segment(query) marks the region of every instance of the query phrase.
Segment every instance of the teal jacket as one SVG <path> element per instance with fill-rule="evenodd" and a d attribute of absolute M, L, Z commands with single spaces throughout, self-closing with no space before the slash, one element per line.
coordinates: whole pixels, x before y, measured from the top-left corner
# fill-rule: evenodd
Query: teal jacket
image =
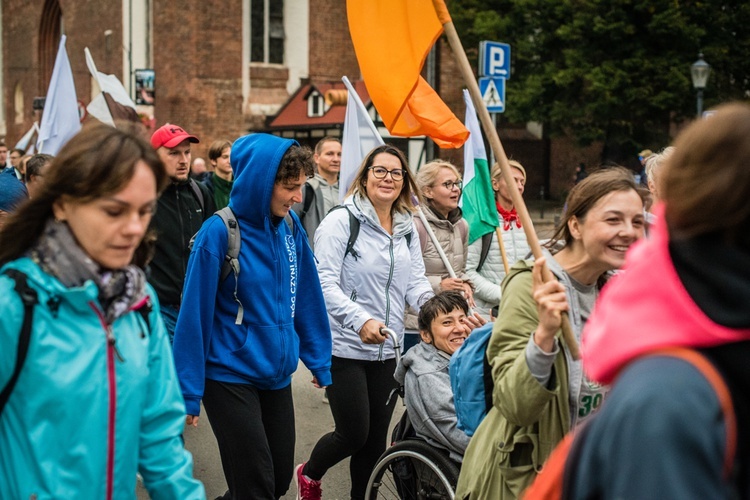
<path fill-rule="evenodd" d="M 8 264 L 5 268 L 15 268 L 26 274 L 30 285 L 37 291 L 39 302 L 34 311 L 32 333 L 26 361 L 10 398 L 0 417 L 0 498 L 76 498 L 133 499 L 136 486 L 136 472 L 140 472 L 152 499 L 204 499 L 203 485 L 192 477 L 192 458 L 184 448 L 180 437 L 184 423 L 185 409 L 177 381 L 168 343 L 153 289 L 147 288 L 155 307 L 149 317 L 150 329 L 139 312 L 132 311 L 120 317 L 111 325 L 105 325 L 97 298 L 99 290 L 91 280 L 78 288 L 66 288 L 57 279 L 46 274 L 30 259 L 22 258 Z M 14 369 L 18 341 L 24 315 L 22 303 L 14 289 L 15 281 L 2 274 L 0 283 L 0 387 L 5 387 Z M 115 345 L 107 339 L 110 331 Z"/>

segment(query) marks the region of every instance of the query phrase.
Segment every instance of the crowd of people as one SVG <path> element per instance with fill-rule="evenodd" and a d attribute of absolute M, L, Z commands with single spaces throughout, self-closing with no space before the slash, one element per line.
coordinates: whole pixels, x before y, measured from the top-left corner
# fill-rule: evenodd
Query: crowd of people
<path fill-rule="evenodd" d="M 576 443 L 564 498 L 750 498 L 748 371 L 744 368 L 750 337 L 748 260 L 750 161 L 750 106 L 731 103 L 686 128 L 673 145 L 657 153 L 642 151 L 642 174 L 615 166 L 584 173 L 569 193 L 559 225 L 535 259 L 510 191 L 523 192 L 527 180 L 525 166 L 511 159 L 508 177 L 496 163 L 490 173 L 499 227 L 473 242 L 461 206 L 462 180 L 459 168 L 441 159 L 427 163 L 415 175 L 402 151 L 386 144 L 367 153 L 340 203 L 341 141 L 325 136 L 312 151 L 292 140 L 261 133 L 210 143 L 207 162 L 191 155 L 200 138 L 169 122 L 147 136 L 135 125 L 88 124 L 54 157 L 11 150 L 10 165 L 0 173 L 0 343 L 0 498 L 132 498 L 138 476 L 152 498 L 206 498 L 182 439 L 185 426 L 198 426 L 203 407 L 215 436 L 228 489 L 223 499 L 282 498 L 294 482 L 299 500 L 320 499 L 327 470 L 349 457 L 350 498 L 363 500 L 372 470 L 386 448 L 396 391 L 403 386 L 407 413 L 416 434 L 460 466 L 456 499 L 529 498 L 547 475 L 545 465 L 560 443 Z M 485 357 L 492 374 L 491 408 L 472 437 L 459 428 L 449 373 L 450 361 L 474 329 L 493 321 Z M 295 465 L 295 408 L 290 379 L 301 360 L 312 374 L 312 384 L 326 393 L 335 428 L 318 439 L 306 461 Z M 729 404 L 694 365 L 664 349 L 690 350 L 715 367 L 730 393 Z M 406 347 L 399 364 L 388 330 Z M 568 323 L 573 340 L 561 334 Z M 582 346 L 582 359 L 569 341 Z"/>

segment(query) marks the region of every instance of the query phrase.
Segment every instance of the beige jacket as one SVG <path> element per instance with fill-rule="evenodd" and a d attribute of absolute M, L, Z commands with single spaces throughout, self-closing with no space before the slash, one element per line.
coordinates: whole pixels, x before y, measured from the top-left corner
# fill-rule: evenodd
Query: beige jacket
<path fill-rule="evenodd" d="M 462 217 L 461 209 L 457 208 L 450 213 L 447 220 L 442 218 L 427 204 L 422 205 L 422 210 L 436 237 L 447 257 L 457 277 L 465 280 L 469 278 L 465 273 L 468 247 L 468 224 Z M 419 237 L 425 268 L 425 273 L 435 293 L 441 292 L 440 282 L 444 279 L 449 277 L 449 273 L 438 253 L 423 224 L 421 218 L 415 215 L 414 220 Z M 405 319 L 405 330 L 418 330 L 416 311 L 409 306 Z"/>

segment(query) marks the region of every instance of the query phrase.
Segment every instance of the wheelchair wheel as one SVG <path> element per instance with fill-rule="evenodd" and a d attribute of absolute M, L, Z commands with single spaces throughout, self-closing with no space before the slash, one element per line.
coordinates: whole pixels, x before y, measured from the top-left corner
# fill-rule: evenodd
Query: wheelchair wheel
<path fill-rule="evenodd" d="M 379 499 L 397 499 L 408 500 L 437 499 L 453 500 L 459 472 L 458 466 L 442 453 L 423 441 L 410 439 L 396 443 L 381 456 L 370 477 L 365 498 L 372 500 Z"/>

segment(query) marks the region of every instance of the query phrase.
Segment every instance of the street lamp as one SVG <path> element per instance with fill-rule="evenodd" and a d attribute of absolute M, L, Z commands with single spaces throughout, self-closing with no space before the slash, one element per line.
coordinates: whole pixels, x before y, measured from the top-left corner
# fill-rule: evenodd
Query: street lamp
<path fill-rule="evenodd" d="M 703 106 L 703 91 L 705 88 L 710 74 L 711 68 L 709 64 L 703 59 L 703 54 L 699 52 L 699 59 L 691 65 L 691 77 L 693 86 L 697 92 L 697 116 L 700 118 L 702 114 Z"/>

